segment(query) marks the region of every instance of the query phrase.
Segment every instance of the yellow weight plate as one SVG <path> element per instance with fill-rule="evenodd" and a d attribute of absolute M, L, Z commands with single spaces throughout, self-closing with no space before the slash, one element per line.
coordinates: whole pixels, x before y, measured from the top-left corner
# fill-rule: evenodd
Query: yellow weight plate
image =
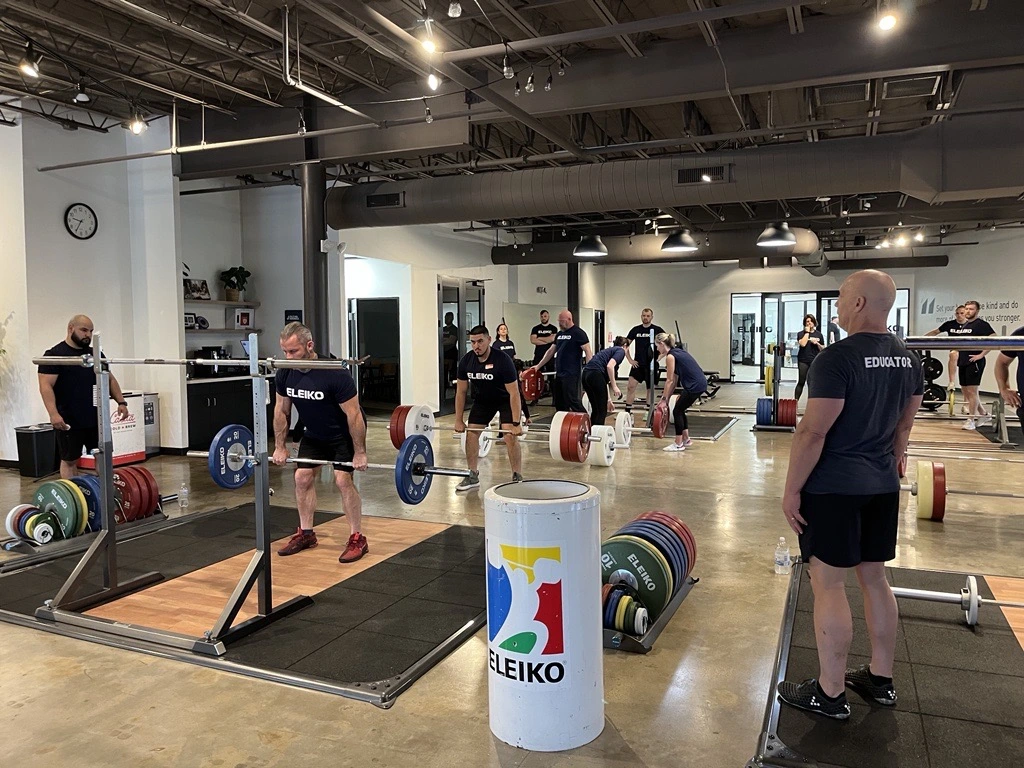
<path fill-rule="evenodd" d="M 624 617 L 628 602 L 631 598 L 627 595 L 623 595 L 619 601 L 616 610 L 614 622 L 615 630 L 622 631 L 624 627 Z"/>
<path fill-rule="evenodd" d="M 955 414 L 954 406 L 956 401 L 955 392 L 953 388 L 947 390 L 948 411 L 950 416 L 954 416 Z"/>
<path fill-rule="evenodd" d="M 71 489 L 75 497 L 76 501 L 78 515 L 77 526 L 75 530 L 68 532 L 68 537 L 80 535 L 88 528 L 88 506 L 84 494 L 76 484 L 68 480 L 60 480 L 64 483 Z"/>

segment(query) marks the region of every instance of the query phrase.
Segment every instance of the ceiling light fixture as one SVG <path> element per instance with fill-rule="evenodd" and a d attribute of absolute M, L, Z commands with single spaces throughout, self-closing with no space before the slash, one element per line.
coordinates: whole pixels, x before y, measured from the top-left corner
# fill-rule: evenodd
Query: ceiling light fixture
<path fill-rule="evenodd" d="M 509 50 L 507 42 L 505 45 L 505 54 L 503 58 L 503 78 L 510 80 L 516 76 L 514 70 L 509 60 Z"/>
<path fill-rule="evenodd" d="M 442 81 L 440 76 L 433 72 L 428 75 L 427 82 L 428 86 L 431 91 L 437 91 Z"/>
<path fill-rule="evenodd" d="M 517 79 L 514 86 L 514 96 L 518 97 L 520 95 L 521 89 L 520 83 Z"/>
<path fill-rule="evenodd" d="M 703 173 L 701 177 L 702 181 L 706 183 L 710 183 L 712 180 L 711 176 L 707 173 Z"/>
<path fill-rule="evenodd" d="M 690 229 L 684 229 L 679 232 L 669 235 L 662 244 L 660 250 L 663 252 L 675 253 L 692 252 L 698 250 L 698 245 L 690 233 Z"/>
<path fill-rule="evenodd" d="M 557 73 L 560 77 L 565 75 L 564 63 L 560 58 L 559 60 Z"/>
<path fill-rule="evenodd" d="M 796 235 L 789 229 L 789 225 L 785 222 L 779 223 L 771 223 L 766 227 L 757 240 L 757 245 L 761 247 L 770 247 L 777 248 L 790 246 L 794 246 L 797 240 Z"/>
<path fill-rule="evenodd" d="M 435 53 L 437 49 L 435 43 L 431 37 L 427 37 L 422 40 L 422 45 L 426 52 L 430 54 Z"/>
<path fill-rule="evenodd" d="M 884 248 L 889 248 L 891 244 L 887 237 L 881 241 L 881 247 Z"/>
<path fill-rule="evenodd" d="M 79 83 L 76 88 L 76 92 L 73 97 L 73 102 L 81 104 L 89 103 L 92 99 L 84 90 L 81 84 Z"/>
<path fill-rule="evenodd" d="M 573 255 L 579 257 L 600 257 L 608 255 L 608 250 L 601 240 L 600 236 L 594 235 L 584 235 L 581 239 L 579 244 L 574 248 Z"/>
<path fill-rule="evenodd" d="M 881 30 L 886 31 L 890 31 L 896 27 L 897 23 L 897 18 L 895 14 L 891 12 L 886 12 L 879 18 L 878 25 Z"/>
<path fill-rule="evenodd" d="M 129 123 L 128 127 L 132 134 L 136 135 L 140 135 L 148 129 L 148 125 L 139 112 L 135 111 L 131 120 Z"/>
<path fill-rule="evenodd" d="M 19 62 L 19 70 L 26 76 L 32 78 L 39 78 L 39 68 L 42 57 L 34 52 L 33 44 L 30 40 L 26 46 L 24 55 Z"/>
<path fill-rule="evenodd" d="M 461 16 L 462 12 L 462 8 L 460 2 L 450 2 L 448 10 L 448 16 L 451 18 L 457 18 Z"/>
<path fill-rule="evenodd" d="M 528 93 L 533 93 L 535 89 L 534 75 L 532 72 L 529 76 L 524 90 Z"/>
<path fill-rule="evenodd" d="M 425 122 L 430 125 L 434 119 L 431 113 L 430 107 L 424 99 L 425 113 Z"/>
<path fill-rule="evenodd" d="M 920 231 L 916 233 L 914 237 L 915 241 L 919 242 L 923 242 L 925 238 L 925 236 L 922 231 L 921 233 Z"/>
<path fill-rule="evenodd" d="M 545 83 L 544 90 L 549 93 L 552 89 L 553 83 L 553 79 L 551 73 L 549 72 L 548 76 Z"/>
<path fill-rule="evenodd" d="M 906 246 L 907 242 L 907 238 L 901 234 L 896 239 L 895 243 L 898 247 L 902 247 Z"/>

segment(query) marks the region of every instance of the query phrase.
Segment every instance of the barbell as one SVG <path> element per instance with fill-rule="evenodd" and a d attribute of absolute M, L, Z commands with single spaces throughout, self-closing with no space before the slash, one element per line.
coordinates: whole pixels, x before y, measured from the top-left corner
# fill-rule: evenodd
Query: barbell
<path fill-rule="evenodd" d="M 912 484 L 901 484 L 900 490 L 909 492 L 917 498 L 917 518 L 940 522 L 944 519 L 946 496 L 951 494 L 983 497 L 1024 499 L 1024 494 L 1017 494 L 1009 492 L 979 491 L 947 488 L 944 463 L 938 462 L 925 462 L 917 461 L 917 480 Z"/>
<path fill-rule="evenodd" d="M 979 607 L 987 605 L 999 607 L 1024 608 L 1024 603 L 997 600 L 980 597 L 976 577 L 972 575 L 967 575 L 966 584 L 959 594 L 909 588 L 891 587 L 893 593 L 897 598 L 914 599 L 935 602 L 947 603 L 959 605 L 965 614 L 966 623 L 973 628 L 978 622 Z"/>
<path fill-rule="evenodd" d="M 211 477 L 217 485 L 227 489 L 237 489 L 248 483 L 253 476 L 256 464 L 263 459 L 254 452 L 254 436 L 246 426 L 236 424 L 226 426 L 218 432 L 211 443 L 209 451 L 189 451 L 186 455 L 192 458 L 206 458 Z M 402 444 L 395 464 L 368 464 L 367 469 L 393 471 L 396 489 L 401 500 L 410 505 L 420 504 L 428 493 L 434 475 L 469 477 L 469 470 L 433 466 L 433 450 L 430 440 L 423 435 L 412 435 Z M 306 459 L 288 457 L 287 463 L 299 465 L 320 466 L 334 465 L 355 466 L 352 462 Z"/>

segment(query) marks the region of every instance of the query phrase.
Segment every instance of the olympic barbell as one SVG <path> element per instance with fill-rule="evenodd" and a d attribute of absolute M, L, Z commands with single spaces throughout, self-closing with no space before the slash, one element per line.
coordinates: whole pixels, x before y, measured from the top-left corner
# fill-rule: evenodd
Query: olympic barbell
<path fill-rule="evenodd" d="M 215 483 L 224 488 L 235 489 L 243 486 L 252 478 L 256 464 L 263 459 L 254 452 L 254 436 L 248 428 L 242 425 L 228 425 L 219 431 L 211 443 L 209 451 L 189 451 L 186 455 L 192 458 L 206 458 L 210 474 Z M 429 439 L 423 435 L 412 435 L 402 444 L 395 464 L 368 464 L 367 469 L 393 471 L 398 495 L 405 504 L 415 505 L 423 501 L 429 491 L 434 475 L 469 477 L 469 470 L 433 466 L 433 450 Z M 288 458 L 286 463 L 314 466 L 337 465 L 354 466 L 353 462 Z"/>
<path fill-rule="evenodd" d="M 959 594 L 909 588 L 891 587 L 893 593 L 897 598 L 914 599 L 935 602 L 947 603 L 959 605 L 965 614 L 966 623 L 973 628 L 978 622 L 979 607 L 987 605 L 998 607 L 1024 608 L 1024 603 L 997 600 L 980 597 L 976 577 L 970 574 L 966 580 L 966 584 Z"/>
<path fill-rule="evenodd" d="M 979 491 L 947 488 L 944 463 L 938 462 L 925 462 L 917 461 L 917 480 L 911 484 L 901 484 L 900 490 L 909 492 L 917 498 L 917 517 L 938 522 L 943 520 L 945 512 L 946 496 L 951 494 L 981 497 L 1024 499 L 1024 494 L 1017 494 L 1009 492 Z"/>

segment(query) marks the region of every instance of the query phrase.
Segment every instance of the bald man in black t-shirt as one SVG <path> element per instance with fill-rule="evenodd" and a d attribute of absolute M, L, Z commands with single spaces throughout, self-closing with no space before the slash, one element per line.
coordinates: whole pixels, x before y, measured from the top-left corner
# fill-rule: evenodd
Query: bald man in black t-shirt
<path fill-rule="evenodd" d="M 293 404 L 306 428 L 299 445 L 298 458 L 347 463 L 334 465 L 334 478 L 342 497 L 343 510 L 350 527 L 350 537 L 338 561 L 344 563 L 354 562 L 368 552 L 367 540 L 361 532 L 361 499 L 352 479 L 353 469 L 365 470 L 368 463 L 365 444 L 366 428 L 355 385 L 350 374 L 345 369 L 279 369 L 275 381 L 277 395 L 274 417 L 275 449 L 271 461 L 283 467 L 288 457 L 286 443 Z M 286 545 L 279 551 L 279 555 L 291 555 L 318 545 L 313 526 L 317 500 L 315 478 L 319 467 L 300 465 L 295 472 L 296 497 L 300 521 L 299 528 Z M 280 342 L 282 350 L 288 360 L 317 360 L 310 329 L 299 323 L 289 323 L 282 332 Z"/>

